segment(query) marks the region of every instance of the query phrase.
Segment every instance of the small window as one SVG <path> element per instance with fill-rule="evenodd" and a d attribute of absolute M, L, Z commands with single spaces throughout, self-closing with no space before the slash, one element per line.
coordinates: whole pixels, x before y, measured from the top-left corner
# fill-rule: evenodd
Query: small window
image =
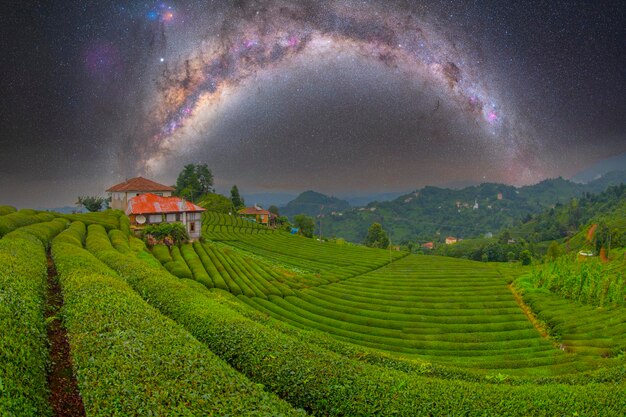
<path fill-rule="evenodd" d="M 176 213 L 176 221 L 181 221 L 181 215 L 180 213 Z"/>
<path fill-rule="evenodd" d="M 195 231 L 195 222 L 190 222 L 189 227 L 190 225 L 190 233 L 194 233 Z"/>
<path fill-rule="evenodd" d="M 141 193 L 136 193 L 136 196 L 139 196 L 140 194 Z"/>

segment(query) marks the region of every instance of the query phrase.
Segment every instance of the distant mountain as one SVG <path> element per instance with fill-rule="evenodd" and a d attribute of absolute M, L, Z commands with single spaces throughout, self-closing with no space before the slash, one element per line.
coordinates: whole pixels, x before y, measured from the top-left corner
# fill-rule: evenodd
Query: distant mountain
<path fill-rule="evenodd" d="M 612 171 L 625 170 L 626 168 L 626 153 L 624 153 L 619 155 L 599 161 L 573 176 L 572 181 L 579 183 L 587 183 L 599 178 Z"/>
<path fill-rule="evenodd" d="M 585 184 L 584 191 L 592 193 L 599 193 L 604 191 L 608 187 L 612 185 L 617 185 L 621 183 L 626 183 L 626 169 L 622 170 L 612 171 L 607 173 L 596 179 Z"/>
<path fill-rule="evenodd" d="M 314 191 L 305 191 L 285 206 L 280 208 L 280 214 L 290 217 L 290 218 L 298 214 L 306 214 L 312 216 L 316 216 L 321 213 L 326 214 L 350 209 L 350 204 L 346 201 L 335 197 L 331 197 Z"/>
<path fill-rule="evenodd" d="M 616 172 L 586 184 L 578 184 L 562 178 L 549 179 L 534 185 L 517 188 L 513 186 L 503 184 L 487 183 L 456 190 L 428 186 L 387 202 L 373 202 L 364 207 L 354 208 L 331 214 L 324 212 L 324 235 L 342 237 L 350 241 L 362 242 L 370 225 L 375 222 L 381 223 L 390 234 L 393 242 L 440 240 L 449 235 L 464 238 L 483 236 L 488 233 L 495 234 L 504 228 L 518 225 L 546 209 L 568 202 L 571 198 L 604 190 L 607 186 L 626 182 L 626 172 Z"/>
<path fill-rule="evenodd" d="M 65 207 L 49 208 L 43 208 L 37 209 L 43 211 L 47 211 L 65 214 L 81 213 L 85 211 L 87 211 L 82 208 L 78 208 L 75 206 L 63 206 Z"/>
<path fill-rule="evenodd" d="M 380 193 L 368 195 L 360 196 L 344 196 L 341 198 L 348 202 L 351 206 L 355 207 L 364 206 L 372 202 L 376 201 L 380 202 L 393 200 L 406 193 L 406 192 L 398 192 Z"/>
<path fill-rule="evenodd" d="M 242 194 L 243 197 L 247 206 L 251 206 L 255 204 L 267 208 L 272 205 L 281 206 L 286 204 L 297 196 L 296 194 L 288 193 L 266 192 L 259 192 L 257 193 L 246 193 Z M 224 195 L 230 196 L 229 192 Z"/>

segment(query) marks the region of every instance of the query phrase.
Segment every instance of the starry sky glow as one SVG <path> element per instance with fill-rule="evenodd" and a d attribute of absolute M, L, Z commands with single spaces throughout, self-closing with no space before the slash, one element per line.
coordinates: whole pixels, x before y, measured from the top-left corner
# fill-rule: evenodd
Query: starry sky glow
<path fill-rule="evenodd" d="M 78 194 L 97 194 L 128 176 L 143 175 L 171 184 L 184 163 L 207 163 L 213 170 L 220 190 L 235 184 L 247 191 L 299 191 L 310 189 L 333 193 L 411 190 L 421 186 L 476 181 L 495 181 L 521 185 L 560 175 L 567 177 L 599 159 L 626 152 L 626 28 L 626 7 L 620 2 L 532 1 L 509 2 L 489 1 L 302 1 L 274 0 L 206 1 L 20 3 L 3 14 L 0 27 L 2 86 L 0 125 L 0 204 L 49 207 L 73 203 Z"/>

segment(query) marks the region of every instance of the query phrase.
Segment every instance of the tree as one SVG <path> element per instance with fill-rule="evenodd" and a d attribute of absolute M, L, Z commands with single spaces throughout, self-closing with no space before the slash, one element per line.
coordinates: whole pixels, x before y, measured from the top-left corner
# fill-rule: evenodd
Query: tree
<path fill-rule="evenodd" d="M 175 186 L 175 195 L 194 202 L 200 200 L 203 195 L 213 192 L 213 174 L 206 164 L 187 164 L 179 174 Z"/>
<path fill-rule="evenodd" d="M 383 229 L 381 223 L 373 223 L 368 230 L 368 233 L 365 239 L 365 245 L 369 247 L 386 249 L 389 245 L 389 239 L 386 233 Z"/>
<path fill-rule="evenodd" d="M 235 184 L 230 190 L 232 206 L 233 205 L 235 209 L 235 210 L 239 210 L 241 208 L 245 206 L 245 204 L 244 199 L 240 196 L 238 188 Z"/>
<path fill-rule="evenodd" d="M 531 252 L 528 250 L 524 250 L 520 253 L 519 258 L 519 259 L 522 265 L 528 265 L 531 263 L 532 259 Z"/>
<path fill-rule="evenodd" d="M 268 209 L 268 211 L 276 215 L 277 216 L 279 216 L 279 208 L 275 205 L 271 205 Z"/>
<path fill-rule="evenodd" d="M 549 260 L 554 260 L 560 256 L 561 254 L 561 250 L 559 245 L 556 241 L 552 241 L 552 242 L 548 248 L 546 256 Z"/>
<path fill-rule="evenodd" d="M 102 206 L 107 200 L 106 198 L 95 196 L 79 196 L 76 204 L 83 206 L 86 209 L 91 212 L 96 212 L 101 210 Z"/>
<path fill-rule="evenodd" d="M 232 205 L 231 200 L 224 196 L 220 194 L 214 193 L 209 193 L 202 197 L 203 198 L 196 203 L 209 211 L 216 212 L 226 214 L 230 213 L 232 209 Z"/>
<path fill-rule="evenodd" d="M 314 219 L 311 217 L 304 214 L 301 214 L 294 216 L 294 226 L 299 229 L 300 233 L 305 236 L 311 238 L 313 234 L 315 227 Z"/>

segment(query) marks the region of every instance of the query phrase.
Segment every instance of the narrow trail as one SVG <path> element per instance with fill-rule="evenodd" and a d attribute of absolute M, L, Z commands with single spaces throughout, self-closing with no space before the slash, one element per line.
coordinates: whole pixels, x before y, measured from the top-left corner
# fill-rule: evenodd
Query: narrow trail
<path fill-rule="evenodd" d="M 522 297 L 515 289 L 512 284 L 508 284 L 508 287 L 515 299 L 518 305 L 523 312 L 527 318 L 533 325 L 543 338 L 551 342 L 553 346 L 558 349 L 563 350 L 561 345 L 554 340 L 550 336 L 547 328 L 542 324 L 533 311 L 530 306 L 525 303 Z"/>
<path fill-rule="evenodd" d="M 50 354 L 51 364 L 48 376 L 48 383 L 50 390 L 50 396 L 49 400 L 55 417 L 70 417 L 85 416 L 84 406 L 78 388 L 77 382 L 73 372 L 69 344 L 66 331 L 61 320 L 58 315 L 63 304 L 63 298 L 57 276 L 57 272 L 53 260 L 48 252 L 47 260 L 48 270 L 48 285 L 46 319 L 48 323 L 47 332 L 50 345 Z"/>

